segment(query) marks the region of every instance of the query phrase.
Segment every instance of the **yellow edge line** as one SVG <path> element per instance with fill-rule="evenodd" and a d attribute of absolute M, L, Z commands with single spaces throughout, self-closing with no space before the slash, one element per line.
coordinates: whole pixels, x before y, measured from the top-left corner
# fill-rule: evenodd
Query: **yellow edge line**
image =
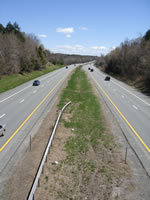
<path fill-rule="evenodd" d="M 0 149 L 0 153 L 2 151 L 13 138 L 24 125 L 31 117 L 36 111 L 40 106 L 50 95 L 55 89 L 63 80 L 65 77 L 62 78 L 62 79 L 58 81 L 58 82 L 54 87 L 48 94 L 39 104 L 32 112 L 24 121 L 12 135 L 5 143 Z"/>
<path fill-rule="evenodd" d="M 124 120 L 133 132 L 141 142 L 147 150 L 149 153 L 150 151 L 150 150 L 147 145 L 146 145 L 142 139 L 132 126 L 129 122 L 121 112 L 111 99 L 108 95 L 100 85 L 94 78 L 91 74 L 91 76 L 92 78 L 101 90 L 111 103 L 119 113 Z"/>

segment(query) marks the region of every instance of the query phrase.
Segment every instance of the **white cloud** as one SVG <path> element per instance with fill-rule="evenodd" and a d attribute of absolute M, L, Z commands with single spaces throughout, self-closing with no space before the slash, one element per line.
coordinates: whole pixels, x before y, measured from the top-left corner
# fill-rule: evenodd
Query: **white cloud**
<path fill-rule="evenodd" d="M 73 27 L 69 27 L 67 28 L 58 28 L 57 27 L 56 32 L 60 33 L 64 33 L 66 36 L 66 37 L 70 38 L 72 33 L 74 32 L 74 28 Z"/>
<path fill-rule="evenodd" d="M 69 49 L 69 53 L 71 50 L 72 52 L 75 51 L 83 50 L 85 48 L 81 45 L 73 45 L 75 46 L 71 45 L 58 45 L 58 47 L 57 45 L 55 49 L 63 51 L 68 51 Z"/>
<path fill-rule="evenodd" d="M 79 27 L 79 29 L 85 31 L 89 29 L 86 27 Z"/>
<path fill-rule="evenodd" d="M 116 49 L 116 46 L 114 46 L 111 48 L 112 50 Z"/>
<path fill-rule="evenodd" d="M 75 45 L 59 45 L 57 46 L 53 49 L 51 49 L 53 52 L 58 53 L 72 54 L 87 55 L 100 56 L 101 54 L 105 54 L 104 55 L 108 53 L 110 50 L 111 49 L 101 46 L 86 47 L 82 45 L 77 44 Z"/>
<path fill-rule="evenodd" d="M 94 46 L 90 48 L 93 48 L 91 49 L 98 50 L 107 50 L 107 47 L 101 46 Z"/>
<path fill-rule="evenodd" d="M 49 37 L 48 36 L 44 34 L 40 34 L 42 35 L 39 35 L 39 37 L 45 38 Z"/>

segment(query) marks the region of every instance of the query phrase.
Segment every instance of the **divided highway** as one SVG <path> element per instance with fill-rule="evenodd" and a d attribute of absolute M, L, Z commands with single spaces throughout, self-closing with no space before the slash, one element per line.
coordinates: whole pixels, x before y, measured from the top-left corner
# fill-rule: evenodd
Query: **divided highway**
<path fill-rule="evenodd" d="M 137 90 L 131 87 L 126 84 L 111 77 L 111 81 L 105 81 L 104 79 L 106 75 L 91 64 L 83 66 L 83 69 L 87 72 L 90 79 L 92 81 L 99 92 L 103 97 L 105 101 L 111 110 L 115 117 L 119 123 L 125 135 L 134 149 L 144 166 L 148 174 L 150 175 L 150 98 L 137 91 Z M 94 69 L 93 73 L 88 70 L 89 66 Z"/>
<path fill-rule="evenodd" d="M 53 97 L 56 96 L 62 85 L 66 79 L 70 74 L 75 67 L 74 65 L 70 65 L 67 70 L 65 67 L 50 73 L 37 78 L 40 82 L 40 86 L 32 86 L 33 81 L 30 81 L 16 88 L 4 93 L 0 95 L 0 123 L 6 125 L 6 132 L 4 137 L 0 137 L 0 175 L 1 175 L 6 166 L 17 150 L 18 148 L 29 134 L 31 130 L 46 109 L 48 104 L 52 101 Z"/>

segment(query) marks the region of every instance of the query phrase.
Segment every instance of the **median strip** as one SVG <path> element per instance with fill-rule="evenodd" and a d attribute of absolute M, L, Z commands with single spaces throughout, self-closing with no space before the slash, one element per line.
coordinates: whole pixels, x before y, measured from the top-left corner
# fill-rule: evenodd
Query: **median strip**
<path fill-rule="evenodd" d="M 105 199 L 112 199 L 113 189 L 122 187 L 121 182 L 125 179 L 123 178 L 129 174 L 128 168 L 122 160 L 112 134 L 107 126 L 98 98 L 94 93 L 91 85 L 85 73 L 79 66 L 69 81 L 67 86 L 62 93 L 58 107 L 60 109 L 70 100 L 72 103 L 63 114 L 62 119 L 59 125 L 51 150 L 50 156 L 48 156 L 47 164 L 45 165 L 44 172 L 40 179 L 40 185 L 35 193 L 36 199 L 48 199 L 48 198 L 65 200 L 68 199 L 72 200 L 75 199 Z"/>

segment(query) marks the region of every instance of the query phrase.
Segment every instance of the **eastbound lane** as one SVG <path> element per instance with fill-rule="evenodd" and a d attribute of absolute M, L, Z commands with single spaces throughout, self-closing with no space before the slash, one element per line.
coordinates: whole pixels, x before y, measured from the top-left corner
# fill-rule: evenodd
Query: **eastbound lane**
<path fill-rule="evenodd" d="M 133 88 L 113 78 L 112 77 L 110 81 L 104 81 L 106 74 L 105 74 L 94 67 L 94 72 L 89 72 L 88 67 L 90 66 L 84 66 L 83 69 L 87 72 L 88 72 L 89 77 L 94 83 L 98 90 L 105 100 L 117 119 L 130 142 L 134 148 L 136 152 L 141 159 L 145 167 L 149 173 L 150 175 L 150 168 L 149 170 L 150 162 L 150 98 L 142 94 Z"/>

